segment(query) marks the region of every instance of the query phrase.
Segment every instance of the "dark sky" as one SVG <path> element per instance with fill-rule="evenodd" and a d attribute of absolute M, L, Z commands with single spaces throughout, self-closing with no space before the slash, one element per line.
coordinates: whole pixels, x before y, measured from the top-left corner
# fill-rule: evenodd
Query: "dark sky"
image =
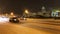
<path fill-rule="evenodd" d="M 48 9 L 49 8 L 59 8 L 60 6 L 60 0 L 0 0 L 0 11 L 4 12 L 2 13 L 6 12 L 11 13 L 9 12 L 14 11 L 16 13 L 20 14 L 21 13 L 26 9 L 28 9 L 30 11 L 35 11 L 35 12 L 40 10 L 42 6 L 44 6 Z"/>

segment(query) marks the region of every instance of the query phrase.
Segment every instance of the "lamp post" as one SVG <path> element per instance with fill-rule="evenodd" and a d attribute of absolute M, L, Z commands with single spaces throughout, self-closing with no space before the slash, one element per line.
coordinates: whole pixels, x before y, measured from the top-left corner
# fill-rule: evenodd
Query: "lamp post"
<path fill-rule="evenodd" d="M 11 14 L 12 15 L 14 15 L 12 11 Z"/>
<path fill-rule="evenodd" d="M 29 10 L 25 10 L 24 15 L 24 17 L 28 17 L 29 12 L 27 11 Z"/>
<path fill-rule="evenodd" d="M 25 13 L 28 14 L 29 13 L 28 10 L 25 10 Z"/>
<path fill-rule="evenodd" d="M 10 14 L 11 17 L 14 17 L 14 13 L 12 11 Z"/>

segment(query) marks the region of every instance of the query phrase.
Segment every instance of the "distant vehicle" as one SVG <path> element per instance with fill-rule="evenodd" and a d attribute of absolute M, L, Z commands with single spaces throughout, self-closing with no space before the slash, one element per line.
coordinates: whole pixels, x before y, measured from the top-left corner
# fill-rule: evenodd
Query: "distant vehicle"
<path fill-rule="evenodd" d="M 20 20 L 28 20 L 25 18 L 20 18 Z"/>
<path fill-rule="evenodd" d="M 9 19 L 10 22 L 15 23 L 19 23 L 19 19 L 17 17 L 13 17 Z"/>

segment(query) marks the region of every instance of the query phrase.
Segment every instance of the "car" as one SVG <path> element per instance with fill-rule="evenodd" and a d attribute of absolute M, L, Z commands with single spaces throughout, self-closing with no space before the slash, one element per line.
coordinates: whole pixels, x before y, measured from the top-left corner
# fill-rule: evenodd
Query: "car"
<path fill-rule="evenodd" d="M 15 23 L 19 23 L 19 19 L 17 17 L 13 17 L 9 19 L 10 22 Z"/>
<path fill-rule="evenodd" d="M 20 18 L 20 20 L 28 20 L 25 18 Z"/>

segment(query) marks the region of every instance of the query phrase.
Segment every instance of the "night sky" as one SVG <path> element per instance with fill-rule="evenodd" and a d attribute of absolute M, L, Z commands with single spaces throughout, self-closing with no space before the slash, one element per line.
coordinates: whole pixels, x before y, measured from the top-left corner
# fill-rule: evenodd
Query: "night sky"
<path fill-rule="evenodd" d="M 12 11 L 17 14 L 22 14 L 22 12 L 26 9 L 27 9 L 32 12 L 35 12 L 40 11 L 42 6 L 45 6 L 48 11 L 50 8 L 59 8 L 60 6 L 60 0 L 0 0 L 0 11 L 3 13 L 8 12 L 6 13 L 10 13 Z"/>

